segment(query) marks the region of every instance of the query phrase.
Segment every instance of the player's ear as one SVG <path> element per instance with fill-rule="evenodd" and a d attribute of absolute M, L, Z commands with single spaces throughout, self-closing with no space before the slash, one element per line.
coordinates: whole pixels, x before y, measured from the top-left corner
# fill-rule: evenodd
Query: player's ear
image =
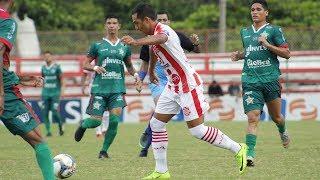
<path fill-rule="evenodd" d="M 121 24 L 119 22 L 118 29 L 121 29 Z"/>
<path fill-rule="evenodd" d="M 269 15 L 269 11 L 267 10 L 265 12 L 267 17 Z"/>

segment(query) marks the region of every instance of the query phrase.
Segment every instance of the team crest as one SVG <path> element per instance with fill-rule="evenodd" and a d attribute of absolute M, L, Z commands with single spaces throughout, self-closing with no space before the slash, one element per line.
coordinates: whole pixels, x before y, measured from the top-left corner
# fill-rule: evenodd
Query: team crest
<path fill-rule="evenodd" d="M 265 38 L 267 39 L 269 35 L 265 30 L 262 34 L 261 32 L 261 36 L 267 37 Z"/>
<path fill-rule="evenodd" d="M 97 100 L 93 105 L 93 109 L 101 110 L 100 109 L 101 105 Z"/>
<path fill-rule="evenodd" d="M 188 107 L 184 107 L 183 109 L 183 113 L 185 116 L 189 116 L 191 113 L 190 109 Z"/>
<path fill-rule="evenodd" d="M 248 96 L 246 100 L 245 98 L 245 100 L 247 104 L 247 105 L 252 104 L 253 104 L 253 102 L 254 98 L 250 96 Z"/>
<path fill-rule="evenodd" d="M 121 49 L 119 49 L 119 54 L 122 56 L 124 56 L 124 51 L 121 47 Z"/>

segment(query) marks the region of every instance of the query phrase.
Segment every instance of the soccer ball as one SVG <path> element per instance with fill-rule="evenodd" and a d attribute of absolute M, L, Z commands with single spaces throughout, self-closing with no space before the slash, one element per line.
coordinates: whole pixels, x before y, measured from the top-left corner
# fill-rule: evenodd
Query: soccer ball
<path fill-rule="evenodd" d="M 76 168 L 76 164 L 75 161 L 70 155 L 66 154 L 58 154 L 53 158 L 54 164 L 54 173 L 57 178 L 63 179 L 67 178 L 71 176 L 75 173 Z"/>

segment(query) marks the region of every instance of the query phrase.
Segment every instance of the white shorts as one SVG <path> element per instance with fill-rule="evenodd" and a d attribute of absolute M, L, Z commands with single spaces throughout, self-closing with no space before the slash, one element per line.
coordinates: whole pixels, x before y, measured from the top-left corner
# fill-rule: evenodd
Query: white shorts
<path fill-rule="evenodd" d="M 155 109 L 155 112 L 161 114 L 178 114 L 182 108 L 183 111 L 184 119 L 186 121 L 190 121 L 196 119 L 200 117 L 209 109 L 209 105 L 205 98 L 205 97 L 203 93 L 203 88 L 202 84 L 191 91 L 187 93 L 176 93 L 168 88 L 166 85 L 166 87 L 160 96 Z"/>

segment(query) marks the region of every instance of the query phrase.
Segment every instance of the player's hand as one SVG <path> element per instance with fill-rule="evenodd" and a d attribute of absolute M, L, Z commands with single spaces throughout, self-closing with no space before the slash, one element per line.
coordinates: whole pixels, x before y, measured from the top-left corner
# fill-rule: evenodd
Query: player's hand
<path fill-rule="evenodd" d="M 34 76 L 30 76 L 24 79 L 25 78 L 22 78 L 20 80 L 20 84 L 24 86 L 40 87 L 43 87 L 44 83 L 44 78 L 42 77 Z"/>
<path fill-rule="evenodd" d="M 154 72 L 150 72 L 149 75 L 150 82 L 158 85 L 159 81 L 159 80 L 155 73 Z"/>
<path fill-rule="evenodd" d="M 94 66 L 93 70 L 99 74 L 106 73 L 106 70 L 102 67 L 98 66 Z"/>
<path fill-rule="evenodd" d="M 87 96 L 89 94 L 87 93 L 86 92 L 86 87 L 82 87 L 81 90 L 83 95 Z"/>
<path fill-rule="evenodd" d="M 193 44 L 197 46 L 199 45 L 199 38 L 197 34 L 191 34 L 190 39 Z"/>
<path fill-rule="evenodd" d="M 231 55 L 231 60 L 233 61 L 237 61 L 241 59 L 241 53 L 238 51 L 234 51 L 236 52 L 232 52 Z"/>
<path fill-rule="evenodd" d="M 140 78 L 139 77 L 138 73 L 136 73 L 134 74 L 135 84 L 136 90 L 140 93 L 142 90 L 142 82 Z"/>
<path fill-rule="evenodd" d="M 125 44 L 129 45 L 133 45 L 136 46 L 137 45 L 137 41 L 130 36 L 126 35 L 127 36 L 123 36 L 121 39 L 121 41 Z"/>
<path fill-rule="evenodd" d="M 4 109 L 4 95 L 0 95 L 0 117 L 3 113 Z"/>
<path fill-rule="evenodd" d="M 268 41 L 267 42 L 267 37 L 262 35 L 258 38 L 258 42 L 262 44 L 261 45 L 267 48 L 268 48 L 269 44 L 270 45 Z"/>

